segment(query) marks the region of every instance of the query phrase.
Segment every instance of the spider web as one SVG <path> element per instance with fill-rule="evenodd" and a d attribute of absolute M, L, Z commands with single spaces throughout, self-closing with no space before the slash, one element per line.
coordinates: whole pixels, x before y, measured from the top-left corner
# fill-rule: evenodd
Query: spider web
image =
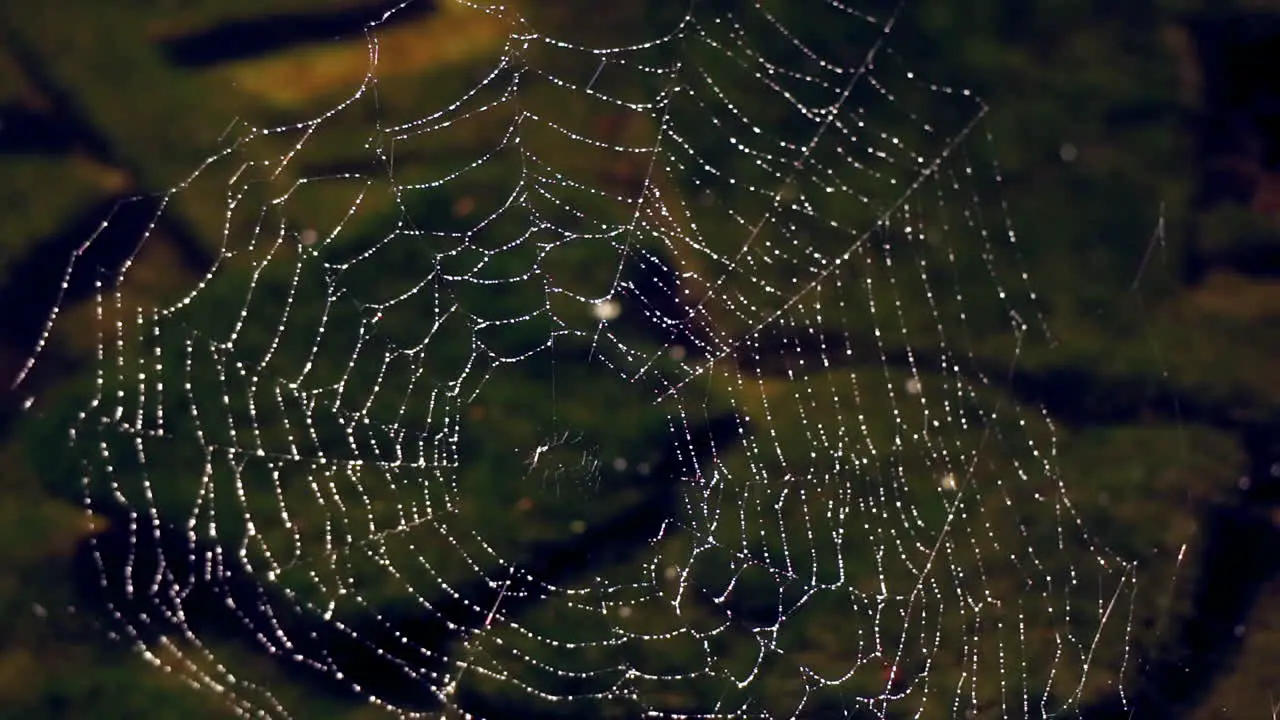
<path fill-rule="evenodd" d="M 251 716 L 291 716 L 300 702 L 296 683 L 405 714 L 711 717 L 822 715 L 1044 717 L 1113 691 L 1127 656 L 1132 565 L 1095 543 L 1075 513 L 1055 464 L 1055 430 L 1045 411 L 1016 401 L 1005 380 L 1045 331 L 1000 202 L 1000 179 L 977 97 L 920 79 L 890 45 L 898 9 L 812 0 L 802 3 L 705 3 L 656 21 L 665 31 L 607 47 L 544 28 L 512 6 L 472 6 L 508 27 L 507 42 L 491 66 L 442 104 L 379 72 L 381 22 L 369 26 L 370 73 L 352 96 L 309 121 L 248 130 L 168 195 L 138 251 L 200 182 L 224 185 L 224 228 L 213 267 L 191 292 L 159 308 L 130 292 L 130 265 L 99 277 L 95 390 L 70 432 L 88 511 L 110 528 L 94 539 L 99 576 L 116 629 L 150 661 Z"/>

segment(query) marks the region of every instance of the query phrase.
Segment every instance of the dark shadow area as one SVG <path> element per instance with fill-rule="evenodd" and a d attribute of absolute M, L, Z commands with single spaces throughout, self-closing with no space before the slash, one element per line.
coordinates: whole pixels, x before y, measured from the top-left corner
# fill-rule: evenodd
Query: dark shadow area
<path fill-rule="evenodd" d="M 1188 275 L 1197 279 L 1203 279 L 1211 269 L 1227 269 L 1239 274 L 1253 277 L 1280 280 L 1280 243 L 1273 240 L 1269 245 L 1262 242 L 1251 244 L 1242 243 L 1237 246 L 1213 252 L 1194 252 L 1189 259 Z"/>
<path fill-rule="evenodd" d="M 666 348 L 681 347 L 689 358 L 704 358 L 716 350 L 710 331 L 690 307 L 678 300 L 682 293 L 679 279 L 669 263 L 655 255 L 644 252 L 635 252 L 627 260 L 618 290 L 619 298 L 627 309 L 614 324 L 623 332 L 632 333 Z"/>
<path fill-rule="evenodd" d="M 37 241 L 30 253 L 13 264 L 8 283 L 0 287 L 0 306 L 7 309 L 1 339 L 5 344 L 27 350 L 33 348 L 52 311 L 87 299 L 95 295 L 97 283 L 104 283 L 103 290 L 109 290 L 124 263 L 137 249 L 140 240 L 160 209 L 161 199 L 114 197 L 100 203 L 70 221 L 56 234 Z"/>
<path fill-rule="evenodd" d="M 1275 69 L 1280 66 L 1280 14 L 1260 13 L 1202 17 L 1188 23 L 1198 57 L 1203 87 L 1203 111 L 1195 127 L 1202 174 L 1198 201 L 1203 208 L 1227 203 L 1243 205 L 1258 213 L 1280 215 L 1280 75 Z M 1191 282 L 1201 281 L 1212 268 L 1222 267 L 1254 277 L 1280 278 L 1280 249 L 1273 239 L 1262 238 L 1256 243 L 1244 237 L 1237 247 L 1206 251 L 1193 249 L 1187 259 L 1186 273 Z"/>
<path fill-rule="evenodd" d="M 40 58 L 29 48 L 18 43 L 11 43 L 7 49 L 22 74 L 28 79 L 50 106 L 46 113 L 36 113 L 12 109 L 6 112 L 5 119 L 16 123 L 13 140 L 0 140 L 0 144 L 6 147 L 12 142 L 15 146 L 25 141 L 35 142 L 36 147 L 66 144 L 69 149 L 77 149 L 108 165 L 118 165 L 110 142 L 78 111 L 75 99 L 60 87 L 49 74 Z M 11 152 L 17 153 L 30 153 L 34 150 L 18 148 Z M 10 133 L 0 133 L 1 139 Z"/>
<path fill-rule="evenodd" d="M 563 586 L 627 559 L 644 549 L 678 511 L 680 481 L 714 454 L 743 439 L 740 420 L 733 415 L 716 418 L 694 435 L 691 449 L 670 447 L 648 475 L 634 474 L 629 482 L 646 490 L 642 502 L 566 541 L 534 545 L 525 564 L 442 592 L 428 601 L 355 613 L 338 611 L 332 621 L 301 607 L 282 590 L 263 582 L 231 549 L 203 539 L 193 540 L 185 527 L 176 527 L 105 498 L 95 498 L 91 509 L 106 521 L 106 529 L 82 543 L 76 555 L 76 581 L 82 603 L 116 626 L 111 629 L 151 646 L 165 635 L 178 640 L 186 631 L 205 641 L 216 638 L 261 654 L 265 649 L 288 672 L 318 693 L 357 704 L 374 695 L 404 711 L 429 712 L 441 706 L 433 688 L 443 687 L 453 667 L 449 653 L 457 642 L 484 629 L 490 621 L 505 622 L 549 599 L 547 586 Z M 468 691 L 464 682 L 458 699 L 464 712 L 500 702 Z M 162 586 L 181 590 L 161 597 L 150 589 L 158 576 Z"/>
<path fill-rule="evenodd" d="M 389 27 L 415 20 L 433 11 L 436 3 L 432 0 L 419 0 L 397 10 L 404 2 L 400 0 L 393 2 L 381 2 L 373 6 L 307 13 L 281 15 L 228 22 L 198 33 L 165 40 L 161 46 L 168 59 L 179 66 L 200 67 L 274 53 L 292 47 L 310 43 L 325 42 L 351 35 L 353 28 L 362 28 L 379 21 L 390 11 L 395 11 L 381 27 Z"/>
<path fill-rule="evenodd" d="M 125 261 L 135 253 L 149 228 L 152 234 L 148 242 L 161 237 L 172 239 L 191 270 L 198 272 L 211 266 L 212 260 L 200 249 L 197 241 L 164 217 L 152 228 L 163 201 L 162 196 L 134 197 L 117 196 L 103 201 L 72 219 L 57 233 L 35 242 L 30 253 L 12 263 L 8 282 L 0 287 L 0 307 L 5 308 L 5 321 L 0 332 L 0 343 L 27 351 L 33 348 L 54 308 L 64 308 L 90 298 L 100 290 L 110 290 Z"/>
<path fill-rule="evenodd" d="M 60 155 L 70 152 L 82 143 L 83 133 L 64 115 L 41 113 L 20 105 L 0 106 L 0 155 Z"/>
<path fill-rule="evenodd" d="M 1280 66 L 1280 15 L 1264 13 L 1195 19 L 1188 24 L 1198 52 L 1203 78 L 1204 112 L 1199 129 L 1199 148 L 1205 169 L 1202 200 L 1210 204 L 1223 201 L 1250 202 L 1257 185 L 1248 176 L 1248 169 L 1280 171 L 1280 75 L 1274 69 Z"/>

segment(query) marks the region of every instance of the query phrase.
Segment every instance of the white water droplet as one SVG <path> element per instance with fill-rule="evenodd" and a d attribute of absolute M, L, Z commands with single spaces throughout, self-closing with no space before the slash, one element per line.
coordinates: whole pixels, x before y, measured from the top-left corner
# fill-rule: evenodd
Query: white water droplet
<path fill-rule="evenodd" d="M 621 305 L 617 300 L 610 299 L 595 304 L 592 311 L 594 316 L 599 320 L 603 322 L 609 322 L 619 317 L 622 309 Z"/>

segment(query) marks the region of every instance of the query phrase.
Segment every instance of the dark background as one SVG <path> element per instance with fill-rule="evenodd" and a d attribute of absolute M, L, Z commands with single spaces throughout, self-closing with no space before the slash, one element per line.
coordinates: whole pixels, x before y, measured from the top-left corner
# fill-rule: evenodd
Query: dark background
<path fill-rule="evenodd" d="M 992 107 L 982 124 L 1004 172 L 1002 191 L 1055 346 L 1017 361 L 1006 390 L 1024 402 L 1044 404 L 1060 431 L 1061 461 L 1074 498 L 1139 567 L 1128 691 L 1142 717 L 1274 717 L 1280 698 L 1280 559 L 1280 138 L 1280 15 L 1246 2 L 922 2 L 907 2 L 892 40 L 896 52 L 939 83 L 971 88 Z M 369 61 L 360 27 L 386 7 L 352 2 L 46 2 L 0 7 L 0 378 L 15 378 L 41 335 L 70 254 L 110 216 L 111 242 L 97 243 L 93 263 L 117 265 L 155 212 L 154 199 L 118 206 L 120 199 L 170 189 L 219 146 L 230 122 L 269 126 L 331 105 L 363 77 Z M 0 408 L 4 455 L 0 521 L 0 717 L 214 717 L 227 711 L 214 695 L 190 691 L 105 636 L 111 629 L 77 578 L 77 558 L 91 529 L 48 458 L 65 452 L 57 433 L 38 429 L 61 389 L 83 378 L 91 323 L 89 279 L 73 276 L 41 362 Z M 508 30 L 484 16 L 423 2 L 401 11 L 386 32 L 411 34 L 418 42 L 386 44 L 379 73 L 419 82 L 427 101 L 448 97 L 495 57 Z M 209 266 L 223 213 L 216 186 L 189 192 L 132 270 L 145 294 L 168 298 Z M 529 13 L 567 33 L 645 36 L 638 23 L 662 21 L 662 11 L 621 2 L 604 9 L 582 3 L 544 3 Z M 325 698 L 300 715 L 372 716 L 375 712 L 342 698 Z M 1086 717 L 1128 717 L 1100 695 L 1080 711 Z M 42 398 L 24 415 L 25 399 Z"/>

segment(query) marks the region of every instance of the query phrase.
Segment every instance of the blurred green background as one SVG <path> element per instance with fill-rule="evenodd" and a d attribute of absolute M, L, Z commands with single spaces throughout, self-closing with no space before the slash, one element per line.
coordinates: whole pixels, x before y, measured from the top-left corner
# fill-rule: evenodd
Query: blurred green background
<path fill-rule="evenodd" d="M 1015 362 L 1007 338 L 978 339 L 971 349 L 997 369 L 1017 369 L 996 385 L 1017 400 L 1044 405 L 1057 431 L 1058 462 L 1074 502 L 1091 529 L 1121 555 L 1138 561 L 1133 616 L 1128 685 L 1154 716 L 1271 718 L 1280 699 L 1279 499 L 1280 411 L 1280 90 L 1280 11 L 1245 2 L 947 2 L 906 2 L 890 43 L 904 63 L 938 84 L 970 88 L 991 107 L 978 129 L 1004 173 L 998 196 L 1019 236 L 1019 254 L 1054 342 L 1020 349 Z M 4 220 L 0 246 L 1 377 L 17 377 L 43 328 L 70 253 L 109 217 L 116 231 L 141 233 L 156 205 L 118 201 L 171 189 L 245 128 L 277 126 L 315 117 L 349 96 L 370 70 L 368 43 L 358 28 L 387 7 L 345 0 L 214 2 L 50 0 L 0 5 L 0 190 Z M 77 277 L 40 361 L 3 406 L 3 488 L 0 505 L 0 717 L 220 717 L 230 711 L 213 693 L 194 691 L 117 642 L 74 581 L 73 558 L 93 528 L 75 503 L 79 475 L 60 434 L 67 418 L 60 398 L 83 392 L 95 321 L 84 278 Z M 349 171 L 343 138 L 442 109 L 492 67 L 511 31 L 501 18 L 443 1 L 410 6 L 379 34 L 378 91 L 317 126 L 302 173 Z M 660 452 L 632 448 L 665 431 L 663 406 L 623 426 L 557 442 L 538 490 L 527 491 L 493 480 L 526 471 L 470 436 L 463 446 L 492 463 L 468 467 L 468 482 L 499 508 L 555 508 L 493 521 L 491 506 L 470 506 L 458 523 L 494 521 L 492 540 L 503 557 L 562 539 L 568 522 L 611 515 L 643 495 L 624 483 L 603 502 L 563 503 L 561 484 L 612 479 L 593 460 L 633 452 L 634 461 L 661 463 Z M 192 285 L 219 250 L 233 162 L 216 166 L 174 197 L 164 225 L 138 256 L 129 276 L 135 302 L 170 300 Z M 662 3 L 518 2 L 511 6 L 552 36 L 620 42 L 649 37 L 685 10 Z M 533 362 L 494 376 L 485 405 L 469 417 L 492 423 L 501 442 L 531 449 L 546 441 L 543 416 L 546 367 Z M 478 119 L 398 159 L 397 182 L 438 177 L 495 129 Z M 243 661 L 300 717 L 373 717 L 380 711 L 340 698 L 320 697 L 251 658 Z M 441 229 L 467 216 L 508 180 L 498 171 L 454 185 L 450 195 L 412 206 Z M 621 403 L 611 383 L 584 373 L 554 406 L 576 428 Z M 353 190 L 325 185 L 290 202 L 319 228 L 341 222 Z M 643 172 L 604 152 L 557 159 L 567 171 L 626 185 Z M 231 322 L 208 313 L 244 300 L 235 275 L 173 324 Z M 498 317 L 529 302 L 520 288 L 468 298 L 477 314 Z M 641 143 L 647 129 L 616 119 L 593 126 L 616 144 Z M 533 625 L 564 633 L 579 620 L 533 609 Z M 299 138 L 286 133 L 240 151 L 272 156 Z M 593 284 L 569 252 L 563 284 Z M 707 415 L 745 399 L 708 391 Z M 283 276 L 263 279 L 265 297 L 280 300 L 289 281 Z M 503 336 L 512 353 L 547 334 L 534 325 L 530 337 Z M 1083 704 L 1098 717 L 1114 716 L 1092 687 Z M 432 561 L 446 572 L 467 573 L 447 549 Z M 455 375 L 461 358 L 440 357 L 428 372 Z M 571 116 L 575 100 L 547 94 L 546 105 Z M 285 355 L 311 349 L 285 337 Z M 386 260 L 412 272 L 414 256 Z M 301 291 L 324 296 L 319 277 Z M 265 182 L 248 194 L 282 189 Z"/>

